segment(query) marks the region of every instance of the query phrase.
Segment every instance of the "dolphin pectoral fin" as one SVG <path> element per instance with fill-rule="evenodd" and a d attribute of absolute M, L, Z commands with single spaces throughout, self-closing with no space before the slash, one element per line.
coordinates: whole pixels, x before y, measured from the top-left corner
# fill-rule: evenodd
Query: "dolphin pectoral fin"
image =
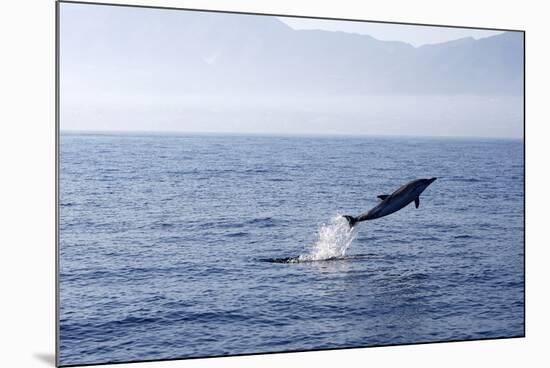
<path fill-rule="evenodd" d="M 389 195 L 384 194 L 382 195 L 377 196 L 377 198 L 382 199 L 380 200 L 385 200 L 388 196 L 389 198 Z"/>
<path fill-rule="evenodd" d="M 415 207 L 418 208 L 420 204 L 419 197 L 416 197 L 414 201 L 415 203 Z"/>

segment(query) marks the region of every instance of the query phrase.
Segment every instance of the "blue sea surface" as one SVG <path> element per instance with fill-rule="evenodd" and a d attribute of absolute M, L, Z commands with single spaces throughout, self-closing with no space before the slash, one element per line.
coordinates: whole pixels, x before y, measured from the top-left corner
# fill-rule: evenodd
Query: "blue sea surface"
<path fill-rule="evenodd" d="M 60 271 L 60 362 L 64 365 L 211 356 L 520 336 L 524 334 L 524 189 L 523 141 L 519 140 L 438 138 L 330 137 L 297 137 L 153 134 L 90 134 L 62 133 L 60 140 Z M 363 223 L 350 231 L 340 214 L 358 215 L 379 203 L 376 195 L 388 194 L 412 179 L 439 177 L 421 196 L 418 210 L 413 204 L 387 217 Z"/>

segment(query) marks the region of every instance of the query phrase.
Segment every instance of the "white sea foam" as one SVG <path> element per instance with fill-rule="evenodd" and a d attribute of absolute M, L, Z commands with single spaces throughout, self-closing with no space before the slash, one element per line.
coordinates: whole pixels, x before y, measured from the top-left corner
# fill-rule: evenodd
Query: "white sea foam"
<path fill-rule="evenodd" d="M 305 261 L 316 261 L 344 257 L 347 251 L 357 234 L 357 227 L 350 228 L 347 220 L 340 215 L 336 215 L 328 224 L 323 224 L 319 230 L 316 242 L 312 244 L 310 251 L 306 254 L 300 255 L 296 260 L 300 262 Z"/>

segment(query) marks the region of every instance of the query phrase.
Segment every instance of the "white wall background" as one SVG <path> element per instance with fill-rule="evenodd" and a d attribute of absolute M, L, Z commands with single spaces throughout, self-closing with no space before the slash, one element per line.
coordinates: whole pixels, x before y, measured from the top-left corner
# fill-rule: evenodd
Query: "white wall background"
<path fill-rule="evenodd" d="M 252 1 L 240 0 L 215 0 L 143 1 L 131 0 L 135 3 L 195 8 L 426 23 L 525 29 L 527 53 L 527 312 L 527 338 L 521 339 L 408 346 L 290 354 L 153 363 L 138 365 L 145 367 L 299 367 L 306 366 L 331 367 L 400 366 L 415 367 L 546 366 L 549 362 L 547 348 L 550 334 L 548 281 L 550 275 L 546 208 L 550 207 L 547 191 L 549 173 L 547 159 L 550 153 L 547 142 L 550 137 L 548 97 L 550 54 L 548 16 L 543 2 L 505 2 L 493 0 L 432 1 L 428 0 L 371 2 L 344 0 L 335 1 L 277 0 Z M 0 307 L 0 365 L 4 367 L 47 367 L 53 365 L 54 343 L 54 44 L 54 0 L 13 0 L 1 4 L 0 35 L 0 103 L 1 121 L 0 165 L 2 172 L 0 183 L 0 273 L 1 300 Z"/>

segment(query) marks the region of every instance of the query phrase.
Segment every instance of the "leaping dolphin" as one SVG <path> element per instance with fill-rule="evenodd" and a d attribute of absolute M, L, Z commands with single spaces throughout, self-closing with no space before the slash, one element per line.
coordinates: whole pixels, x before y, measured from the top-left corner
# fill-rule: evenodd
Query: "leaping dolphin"
<path fill-rule="evenodd" d="M 371 220 L 389 215 L 403 208 L 414 201 L 415 203 L 415 207 L 418 208 L 420 203 L 419 198 L 420 194 L 432 183 L 438 178 L 434 177 L 430 179 L 420 179 L 414 180 L 402 186 L 390 195 L 385 194 L 378 196 L 382 201 L 376 206 L 367 212 L 355 217 L 348 215 L 342 216 L 345 217 L 352 228 L 356 223 L 368 220 Z"/>

